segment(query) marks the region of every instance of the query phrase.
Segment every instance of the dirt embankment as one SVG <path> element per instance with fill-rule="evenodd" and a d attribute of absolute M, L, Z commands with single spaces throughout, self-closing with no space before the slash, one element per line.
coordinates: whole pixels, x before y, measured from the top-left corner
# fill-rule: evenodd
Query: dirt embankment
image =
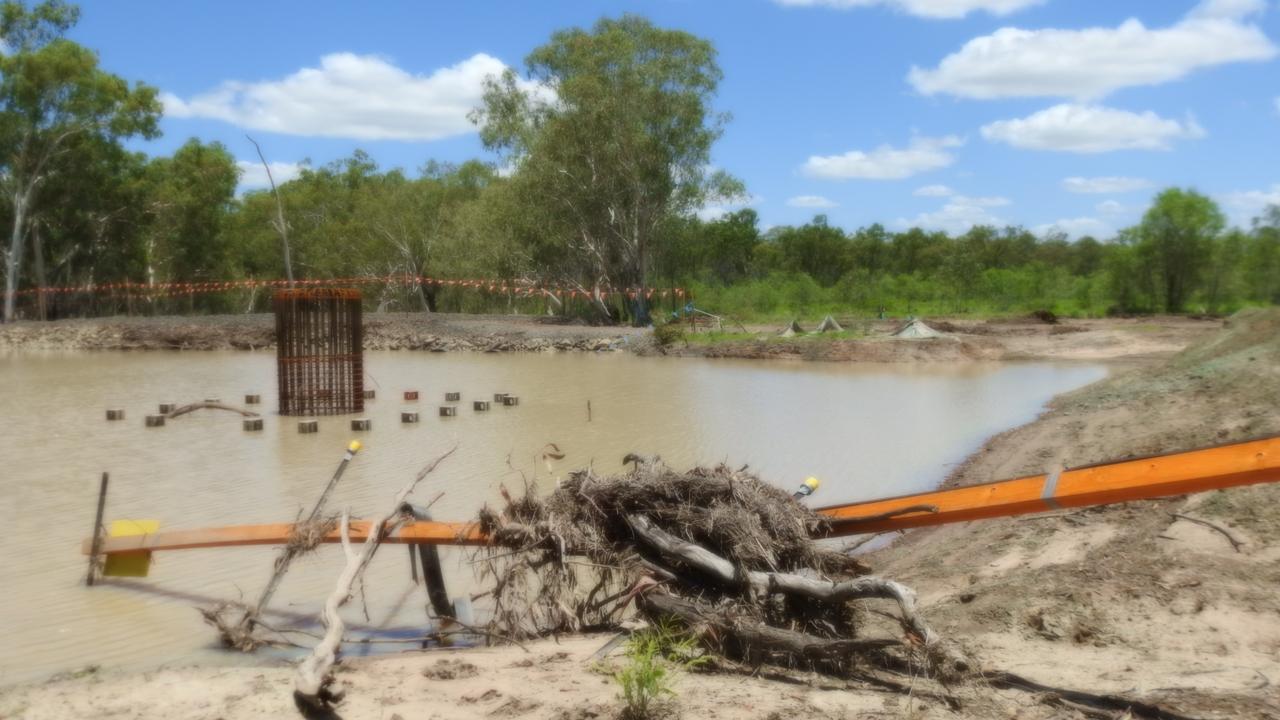
<path fill-rule="evenodd" d="M 977 320 L 953 318 L 927 318 L 924 322 L 943 333 L 943 337 L 927 339 L 898 339 L 892 334 L 904 324 L 900 321 L 865 321 L 857 323 L 855 337 L 812 334 L 785 339 L 778 337 L 778 328 L 747 327 L 754 338 L 707 339 L 715 336 L 694 337 L 662 346 L 646 344 L 640 352 L 645 354 L 742 359 L 789 359 L 866 362 L 941 362 L 1045 360 L 1147 360 L 1172 354 L 1221 327 L 1221 320 L 1166 316 L 1142 318 L 1090 319 L 1046 323 L 1033 318 Z"/>
<path fill-rule="evenodd" d="M 1066 321 L 1052 325 L 1033 320 L 929 320 L 946 333 L 944 338 L 905 341 L 890 336 L 900 325 L 899 321 L 872 321 L 861 324 L 858 337 L 803 336 L 785 340 L 776 338 L 776 328 L 755 327 L 756 339 L 679 342 L 659 348 L 648 329 L 559 324 L 540 317 L 403 313 L 366 314 L 364 347 L 369 350 L 517 352 L 626 350 L 645 355 L 657 354 L 692 357 L 873 362 L 948 362 L 1030 360 L 1145 360 L 1171 354 L 1221 327 L 1221 321 L 1172 317 Z M 274 321 L 271 315 L 227 315 L 219 316 L 128 317 L 0 324 L 0 350 L 260 350 L 274 347 Z"/>
<path fill-rule="evenodd" d="M 1268 484 L 1170 499 L 913 531 L 896 544 L 869 557 L 872 566 L 917 588 L 931 618 L 946 635 L 963 639 L 989 663 L 1053 684 L 1140 695 L 1197 718 L 1280 718 L 1280 593 L 1280 485 Z M 1245 312 L 1229 321 L 1225 329 L 1162 363 L 1124 370 L 1103 381 L 1057 398 L 1039 420 L 993 438 L 949 479 L 951 485 L 965 485 L 1120 458 L 1168 452 L 1280 433 L 1280 310 Z M 1214 523 L 1244 543 L 1237 551 L 1221 532 L 1171 514 L 1182 514 Z"/>
<path fill-rule="evenodd" d="M 602 351 L 622 348 L 645 337 L 645 330 L 621 327 L 598 327 L 552 323 L 537 317 L 406 313 L 367 314 L 364 319 L 364 346 L 366 350 L 466 351 L 483 352 Z M 124 317 L 42 322 L 19 322 L 0 326 L 0 349 L 69 350 L 261 350 L 275 347 L 275 331 L 273 315 Z"/>

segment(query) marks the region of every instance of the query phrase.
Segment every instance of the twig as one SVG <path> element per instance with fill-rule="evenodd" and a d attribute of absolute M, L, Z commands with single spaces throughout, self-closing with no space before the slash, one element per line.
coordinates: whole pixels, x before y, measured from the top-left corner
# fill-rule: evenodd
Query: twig
<path fill-rule="evenodd" d="M 1181 519 L 1207 527 L 1216 531 L 1224 536 L 1231 544 L 1236 553 L 1240 552 L 1242 547 L 1245 543 L 1237 538 L 1228 530 L 1212 522 L 1180 513 L 1173 512 L 1169 514 L 1175 519 Z"/>

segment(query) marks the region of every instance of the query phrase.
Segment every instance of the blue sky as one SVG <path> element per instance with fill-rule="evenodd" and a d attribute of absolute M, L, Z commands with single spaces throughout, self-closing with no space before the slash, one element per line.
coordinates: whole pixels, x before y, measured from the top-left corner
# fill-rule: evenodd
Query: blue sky
<path fill-rule="evenodd" d="M 733 115 L 713 162 L 745 181 L 764 225 L 802 223 L 819 212 L 849 229 L 879 221 L 894 230 L 914 224 L 959 231 L 978 221 L 1105 235 L 1136 220 L 1155 191 L 1166 185 L 1192 186 L 1218 199 L 1234 222 L 1245 223 L 1268 202 L 1280 203 L 1280 8 L 1274 0 L 692 0 L 536 2 L 383 0 L 377 3 L 98 0 L 83 3 L 83 19 L 71 36 L 98 51 L 107 70 L 160 87 L 167 100 L 162 139 L 137 145 L 149 153 L 168 153 L 190 137 L 224 142 L 240 160 L 256 160 L 245 132 L 258 139 L 282 175 L 304 159 L 319 165 L 364 148 L 384 167 L 415 169 L 428 159 L 455 161 L 486 156 L 465 116 L 484 74 L 515 65 L 556 30 L 631 11 L 715 43 L 725 78 L 715 106 Z M 245 186 L 261 182 L 261 171 L 246 163 Z"/>

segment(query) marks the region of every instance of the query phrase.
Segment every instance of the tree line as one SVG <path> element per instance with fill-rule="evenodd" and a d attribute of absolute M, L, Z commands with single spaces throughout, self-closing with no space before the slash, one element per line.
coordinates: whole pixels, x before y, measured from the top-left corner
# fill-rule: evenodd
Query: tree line
<path fill-rule="evenodd" d="M 702 220 L 700 209 L 746 198 L 743 183 L 711 166 L 711 150 L 729 118 L 712 107 L 721 74 L 710 42 L 630 15 L 556 33 L 526 58 L 525 71 L 491 78 L 472 119 L 493 160 L 427 164 L 413 172 L 381 168 L 364 152 L 302 172 L 277 188 L 235 193 L 241 172 L 229 148 L 192 138 L 167 157 L 126 150 L 130 138 L 155 138 L 162 111 L 155 88 L 122 79 L 100 67 L 96 54 L 65 37 L 79 18 L 79 9 L 60 0 L 30 5 L 10 0 L 0 4 L 0 219 L 4 232 L 5 319 L 131 312 L 240 312 L 266 309 L 267 297 L 252 291 L 172 297 L 22 293 L 36 287 L 254 279 L 377 276 L 481 277 L 574 289 L 577 302 L 551 292 L 521 299 L 390 282 L 367 293 L 372 309 L 549 312 L 641 324 L 680 309 L 647 299 L 650 288 L 689 288 L 697 305 L 722 314 L 766 318 L 815 313 L 936 313 L 1050 311 L 1066 313 L 1221 311 L 1280 300 L 1280 209 L 1271 208 L 1248 229 L 1229 228 L 1215 202 L 1191 189 L 1169 188 L 1158 195 L 1140 222 L 1108 239 L 1039 236 L 1021 227 L 976 227 L 957 235 L 917 228 L 894 232 L 877 225 L 845 231 L 819 216 L 804 225 L 763 228 L 750 208 Z M 282 251 L 277 201 L 283 209 L 292 261 L 288 268 Z"/>

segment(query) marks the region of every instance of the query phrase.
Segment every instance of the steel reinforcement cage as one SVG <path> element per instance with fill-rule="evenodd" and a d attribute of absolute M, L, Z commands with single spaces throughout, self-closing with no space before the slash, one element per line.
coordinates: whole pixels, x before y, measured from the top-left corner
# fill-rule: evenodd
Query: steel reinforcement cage
<path fill-rule="evenodd" d="M 362 330 L 362 300 L 360 290 L 337 288 L 279 290 L 272 296 L 276 325 L 279 414 L 289 416 L 335 415 L 362 412 L 364 406 Z"/>

